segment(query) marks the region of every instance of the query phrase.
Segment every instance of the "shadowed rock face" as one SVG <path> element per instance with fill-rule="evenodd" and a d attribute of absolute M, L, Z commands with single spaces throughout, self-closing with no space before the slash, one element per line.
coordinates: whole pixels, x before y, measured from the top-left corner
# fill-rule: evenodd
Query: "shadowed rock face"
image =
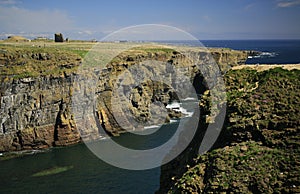
<path fill-rule="evenodd" d="M 200 74 L 199 69 L 195 68 L 193 61 L 187 61 L 184 55 L 174 52 L 169 53 L 157 52 L 149 52 L 147 53 L 128 56 L 124 55 L 119 61 L 107 65 L 107 69 L 100 71 L 90 72 L 90 75 L 81 75 L 77 71 L 55 75 L 55 74 L 23 78 L 11 78 L 3 77 L 1 84 L 0 119 L 0 152 L 8 151 L 30 149 L 41 149 L 53 146 L 64 146 L 80 142 L 83 137 L 89 140 L 100 138 L 104 134 L 97 127 L 99 124 L 109 135 L 118 135 L 125 131 L 116 120 L 116 117 L 121 118 L 126 118 L 125 112 L 121 109 L 112 114 L 112 104 L 111 100 L 114 84 L 118 76 L 122 72 L 141 61 L 147 59 L 167 62 L 174 66 L 181 66 L 185 67 L 182 73 L 190 78 L 191 82 L 197 76 L 198 80 Z M 126 102 L 129 109 L 138 122 L 143 122 L 152 118 L 152 114 L 149 108 L 149 104 L 156 101 L 166 105 L 171 101 L 177 99 L 177 97 L 171 87 L 163 83 L 149 80 L 144 80 L 141 85 L 129 89 L 130 93 L 130 100 Z M 225 51 L 220 50 L 212 53 L 222 70 L 226 71 L 230 66 L 234 66 L 244 62 L 247 57 L 247 53 L 227 50 Z M 81 84 L 91 76 L 97 79 L 96 96 L 96 105 L 92 106 L 83 101 L 79 98 L 73 98 L 73 94 L 79 91 L 83 91 L 84 98 L 89 98 L 90 93 L 89 88 Z M 4 54 L 1 58 L 8 65 L 21 56 L 14 56 L 7 59 Z M 81 113 L 83 117 L 74 118 L 74 105 Z M 171 117 L 179 117 L 178 113 L 170 111 L 167 120 Z M 207 53 L 202 52 L 193 54 L 206 58 Z M 130 121 L 125 119 L 124 123 L 130 127 Z M 200 65 L 205 66 L 204 61 Z M 79 61 L 75 57 L 74 61 Z M 120 103 L 120 108 L 124 105 Z M 160 68 L 154 71 L 160 71 Z M 39 53 L 33 53 L 39 55 Z"/>

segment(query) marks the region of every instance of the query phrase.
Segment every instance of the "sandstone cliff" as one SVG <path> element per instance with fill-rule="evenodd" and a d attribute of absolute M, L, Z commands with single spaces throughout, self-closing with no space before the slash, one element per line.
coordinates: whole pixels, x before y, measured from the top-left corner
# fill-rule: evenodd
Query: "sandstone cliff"
<path fill-rule="evenodd" d="M 84 116 L 92 119 L 96 118 L 106 132 L 111 135 L 118 135 L 125 131 L 116 120 L 116 115 L 112 114 L 111 102 L 113 85 L 120 73 L 141 61 L 150 60 L 164 61 L 174 66 L 181 66 L 185 67 L 182 73 L 193 81 L 196 77 L 199 81 L 200 70 L 195 68 L 195 61 L 190 61 L 181 53 L 164 47 L 138 48 L 129 53 L 121 55 L 105 67 L 103 71 L 93 71 L 88 75 L 82 76 L 77 70 L 82 61 L 77 51 L 53 48 L 39 48 L 2 46 L 0 54 L 1 87 L 0 94 L 0 152 L 27 149 L 40 149 L 55 146 L 63 146 L 80 142 L 81 138 L 94 139 L 103 135 L 86 117 L 80 124 L 74 121 L 81 122 L 80 118 L 74 118 L 73 110 L 75 105 L 82 111 L 90 106 L 84 102 L 73 98 L 73 92 L 84 91 L 85 98 L 89 98 L 90 92 L 87 87 L 78 83 L 83 82 L 91 76 L 98 78 L 96 96 L 97 102 L 90 112 L 86 112 Z M 144 80 L 141 85 L 131 89 L 130 100 L 127 104 L 132 113 L 139 122 L 149 120 L 153 115 L 149 109 L 149 103 L 156 101 L 166 105 L 170 101 L 177 98 L 170 86 L 162 83 L 149 80 Z M 244 62 L 247 57 L 247 52 L 234 51 L 227 49 L 214 49 L 212 53 L 215 59 L 223 71 L 227 71 L 230 66 L 235 66 Z M 200 52 L 190 51 L 196 56 L 209 59 L 208 52 Z M 120 109 L 116 114 L 121 119 L 127 115 Z M 170 111 L 168 117 L 179 117 L 178 113 Z M 201 65 L 205 66 L 205 59 Z M 73 85 L 76 80 L 77 84 Z"/>

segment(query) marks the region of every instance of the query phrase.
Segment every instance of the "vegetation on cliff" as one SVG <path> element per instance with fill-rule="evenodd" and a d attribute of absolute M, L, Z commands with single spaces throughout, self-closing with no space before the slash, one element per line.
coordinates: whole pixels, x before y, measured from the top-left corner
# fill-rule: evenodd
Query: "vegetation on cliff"
<path fill-rule="evenodd" d="M 220 136 L 213 149 L 205 154 L 200 156 L 187 153 L 183 154 L 174 162 L 169 164 L 163 168 L 161 179 L 161 192 L 178 193 L 296 193 L 300 192 L 300 145 L 299 141 L 300 133 L 299 123 L 300 113 L 300 70 L 284 70 L 280 68 L 276 68 L 265 71 L 259 72 L 249 69 L 233 70 L 228 72 L 225 76 L 227 91 L 227 112 L 225 124 Z M 189 148 L 198 149 L 199 143 L 192 143 Z M 171 169 L 176 169 L 177 173 L 170 173 Z M 178 169 L 180 165 L 182 169 Z"/>
<path fill-rule="evenodd" d="M 105 42 L 97 44 L 88 42 L 77 42 L 56 44 L 49 42 L 16 43 L 15 43 L 4 42 L 0 44 L 0 76 L 8 78 L 25 78 L 51 75 L 54 76 L 59 76 L 65 74 L 69 74 L 76 71 L 78 66 L 82 64 L 83 59 L 92 48 L 94 53 L 96 49 L 96 54 L 105 55 L 101 57 L 111 59 L 107 62 L 113 65 L 127 64 L 125 65 L 136 63 L 146 59 L 153 59 L 157 58 L 159 60 L 168 59 L 164 62 L 171 62 L 172 57 L 186 51 L 199 51 L 199 48 L 170 46 L 151 43 L 144 43 L 140 44 L 136 43 L 115 43 Z M 243 64 L 248 54 L 246 51 L 237 51 L 229 49 L 211 48 L 208 50 L 202 49 L 203 53 L 210 51 L 215 60 L 224 71 L 238 64 Z"/>
<path fill-rule="evenodd" d="M 6 45 L 1 46 L 0 55 L 0 64 L 1 76 L 4 76 L 8 78 L 19 78 L 34 77 L 46 75 L 59 75 L 72 72 L 76 66 L 77 67 L 80 64 L 81 58 L 77 51 L 72 52 L 72 51 L 65 49 L 50 48 L 38 47 L 18 46 L 14 47 Z"/>

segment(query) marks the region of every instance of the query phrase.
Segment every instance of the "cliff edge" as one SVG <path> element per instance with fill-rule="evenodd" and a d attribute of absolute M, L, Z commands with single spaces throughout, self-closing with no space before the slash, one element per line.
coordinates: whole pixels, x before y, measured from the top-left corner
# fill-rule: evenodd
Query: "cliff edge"
<path fill-rule="evenodd" d="M 84 119 L 79 128 L 75 121 L 76 117 L 73 113 L 74 105 L 83 111 L 89 107 L 84 101 L 74 101 L 73 94 L 82 90 L 84 98 L 90 98 L 90 89 L 82 84 L 92 76 L 97 79 L 97 88 L 95 92 L 97 100 L 96 106 L 89 112 L 84 113 L 83 117 L 96 118 L 107 134 L 115 136 L 126 131 L 117 122 L 116 117 L 125 118 L 125 113 L 121 110 L 113 115 L 111 106 L 112 90 L 117 77 L 128 68 L 146 60 L 153 60 L 166 62 L 172 66 L 182 66 L 182 73 L 190 78 L 192 82 L 200 72 L 195 66 L 196 61 L 189 60 L 174 48 L 158 45 L 149 45 L 135 46 L 132 50 L 120 54 L 107 64 L 101 71 L 93 70 L 83 76 L 78 69 L 82 65 L 84 57 L 93 45 L 88 45 L 65 43 L 57 45 L 50 44 L 36 46 L 29 44 L 1 45 L 0 56 L 1 87 L 0 92 L 0 152 L 36 149 L 42 149 L 54 146 L 64 146 L 80 142 L 84 138 L 92 140 L 104 135 L 98 129 L 91 125 L 88 119 Z M 142 122 L 152 117 L 149 107 L 149 103 L 159 101 L 165 106 L 176 97 L 173 90 L 167 84 L 145 80 L 140 86 L 132 88 L 130 101 L 126 104 L 137 120 Z M 205 61 L 212 55 L 223 72 L 234 66 L 244 63 L 248 54 L 244 51 L 235 51 L 228 49 L 217 49 L 196 51 L 190 48 L 186 48 L 191 53 L 204 59 L 200 65 L 205 65 Z M 122 47 L 122 44 L 102 43 L 108 49 Z M 168 118 L 181 116 L 170 110 Z M 163 69 L 154 69 L 159 73 Z M 153 70 L 145 69 L 146 73 Z M 80 83 L 75 84 L 80 79 Z"/>
<path fill-rule="evenodd" d="M 300 163 L 300 146 L 299 142 L 300 132 L 299 124 L 300 96 L 300 69 L 285 70 L 280 67 L 264 66 L 264 70 L 256 71 L 262 67 L 251 66 L 241 69 L 231 70 L 225 74 L 225 78 L 227 94 L 227 108 L 224 126 L 218 139 L 211 150 L 199 156 L 198 151 L 205 129 L 206 123 L 205 118 L 200 118 L 200 125 L 193 140 L 185 151 L 174 160 L 162 167 L 160 190 L 156 193 L 300 193 L 300 173 L 299 169 Z M 211 111 L 206 103 L 199 103 L 203 111 Z M 207 92 L 207 98 L 209 102 L 209 92 Z"/>

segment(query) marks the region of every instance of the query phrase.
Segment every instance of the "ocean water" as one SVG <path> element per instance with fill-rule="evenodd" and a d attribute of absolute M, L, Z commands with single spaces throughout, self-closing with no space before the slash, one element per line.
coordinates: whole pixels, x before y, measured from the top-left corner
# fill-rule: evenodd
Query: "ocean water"
<path fill-rule="evenodd" d="M 107 194 L 124 193 L 152 193 L 159 188 L 159 181 L 160 169 L 158 168 L 150 170 L 140 171 L 132 171 L 116 168 L 102 161 L 92 154 L 84 144 L 78 144 L 78 145 L 61 148 L 52 149 L 44 153 L 35 154 L 0 162 L 0 193 L 75 193 L 103 193 Z M 57 167 L 64 168 L 64 167 L 68 168 L 66 171 L 55 174 L 36 177 L 33 175 L 46 169 L 57 168 Z M 124 135 L 119 138 L 122 139 L 129 138 Z M 106 141 L 100 142 L 100 144 L 105 142 Z"/>
<path fill-rule="evenodd" d="M 206 40 L 201 42 L 208 47 L 225 47 L 234 49 L 239 50 L 251 50 L 263 52 L 262 54 L 258 56 L 253 58 L 249 58 L 246 62 L 248 64 L 300 64 L 300 40 L 237 40 L 231 41 L 227 40 L 221 41 Z"/>
<path fill-rule="evenodd" d="M 94 193 L 100 193 L 109 194 L 122 193 L 151 194 L 159 189 L 160 173 L 160 167 L 147 170 L 129 170 L 118 168 L 106 163 L 97 157 L 90 151 L 84 143 L 76 145 L 60 148 L 53 148 L 41 153 L 35 153 L 8 160 L 0 161 L 0 193 Z M 144 150 L 154 148 L 164 143 L 174 135 L 179 124 L 179 120 L 171 120 L 172 123 L 163 125 L 158 131 L 150 135 L 137 135 L 130 133 L 121 134 L 121 136 L 112 138 L 117 143 L 130 149 Z M 195 99 L 184 99 L 183 102 L 177 105 L 188 115 L 181 121 L 186 122 L 191 116 L 193 104 L 196 103 Z M 97 142 L 97 147 L 101 147 L 105 148 L 107 144 L 105 139 Z M 55 173 L 55 170 L 62 170 L 58 173 Z M 44 173 L 50 171 L 50 174 Z"/>
<path fill-rule="evenodd" d="M 199 40 L 203 45 L 207 47 L 216 47 L 229 48 L 237 50 L 248 50 L 259 51 L 263 53 L 256 57 L 250 58 L 249 57 L 245 64 L 300 64 L 300 40 Z M 195 41 L 159 41 L 161 42 L 169 44 L 195 46 L 199 46 L 199 42 Z"/>
<path fill-rule="evenodd" d="M 138 194 L 142 193 L 149 194 L 154 193 L 159 187 L 160 168 L 138 171 L 121 169 L 110 165 L 97 158 L 83 143 L 77 145 L 61 148 L 54 148 L 42 153 L 38 153 L 25 156 L 4 161 L 0 161 L 0 193 L 90 193 L 102 193 L 106 194 L 125 193 L 134 193 Z M 144 136 L 140 138 L 129 133 L 123 134 L 119 137 L 113 139 L 120 144 L 129 148 L 148 149 L 164 142 L 166 137 L 170 137 L 176 128 L 177 123 L 174 122 L 168 125 L 164 125 L 155 135 Z M 60 173 L 41 176 L 34 176 L 38 173 L 52 168 L 65 168 L 66 170 Z M 106 141 L 101 139 L 96 146 L 105 147 Z"/>

